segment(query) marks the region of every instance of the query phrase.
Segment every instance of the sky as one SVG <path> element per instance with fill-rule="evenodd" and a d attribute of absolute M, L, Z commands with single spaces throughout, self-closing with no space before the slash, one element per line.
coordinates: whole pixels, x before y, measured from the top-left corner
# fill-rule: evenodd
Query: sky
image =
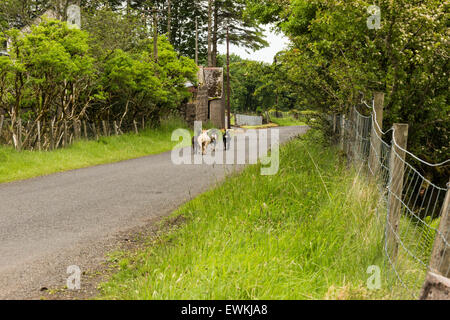
<path fill-rule="evenodd" d="M 288 46 L 289 41 L 284 35 L 280 34 L 276 34 L 270 31 L 270 26 L 266 26 L 264 33 L 266 37 L 266 41 L 269 42 L 269 47 L 263 49 L 258 51 L 254 52 L 250 50 L 243 48 L 232 45 L 230 45 L 230 53 L 238 55 L 243 58 L 248 59 L 266 62 L 271 64 L 273 63 L 273 59 L 278 52 L 283 50 Z M 223 44 L 218 47 L 220 54 L 226 54 L 226 44 Z"/>

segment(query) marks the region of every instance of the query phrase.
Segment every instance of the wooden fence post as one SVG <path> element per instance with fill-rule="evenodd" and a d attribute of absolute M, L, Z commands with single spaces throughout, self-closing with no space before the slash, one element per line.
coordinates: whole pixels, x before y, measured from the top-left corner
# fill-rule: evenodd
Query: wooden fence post
<path fill-rule="evenodd" d="M 2 132 L 4 121 L 4 116 L 3 114 L 0 118 L 0 137 L 1 139 Z"/>
<path fill-rule="evenodd" d="M 335 135 L 337 130 L 337 114 L 335 113 L 333 113 L 333 135 Z"/>
<path fill-rule="evenodd" d="M 63 147 L 66 147 L 68 144 L 68 138 L 67 140 L 68 136 L 67 125 L 67 121 L 64 121 L 64 126 L 63 131 L 64 129 L 63 138 Z"/>
<path fill-rule="evenodd" d="M 449 246 L 450 224 L 450 219 L 449 215 L 450 207 L 450 181 L 447 185 L 447 191 L 445 199 L 442 207 L 441 214 L 441 219 L 438 233 L 436 237 L 431 258 L 430 267 L 431 271 L 437 273 L 446 277 L 450 279 L 450 250 Z"/>
<path fill-rule="evenodd" d="M 344 151 L 347 155 L 347 159 L 349 156 L 350 143 L 350 139 L 351 133 L 350 135 L 351 127 L 351 114 L 349 113 L 344 115 L 345 119 L 346 127 L 344 142 L 345 140 Z"/>
<path fill-rule="evenodd" d="M 108 136 L 108 132 L 106 124 L 106 121 L 104 120 L 102 120 L 102 123 L 104 136 Z"/>
<path fill-rule="evenodd" d="M 134 127 L 135 129 L 135 133 L 138 134 L 139 133 L 138 130 L 137 124 L 136 120 L 133 120 Z"/>
<path fill-rule="evenodd" d="M 341 150 L 344 151 L 346 150 L 347 143 L 345 133 L 346 135 L 346 123 L 345 114 L 342 114 L 340 118 L 341 120 L 341 124 L 340 141 L 341 139 L 340 144 Z"/>
<path fill-rule="evenodd" d="M 388 218 L 387 235 L 388 249 L 391 248 L 392 257 L 395 258 L 398 251 L 398 243 L 397 239 L 401 214 L 401 203 L 403 187 L 405 152 L 399 149 L 393 141 L 390 162 L 390 178 L 389 187 L 388 210 L 389 215 Z M 398 145 L 400 147 L 406 150 L 408 133 L 408 124 L 393 124 L 394 132 L 393 134 Z"/>
<path fill-rule="evenodd" d="M 376 177 L 380 168 L 381 148 L 381 143 L 382 143 L 378 137 L 382 138 L 382 133 L 380 129 L 382 130 L 383 124 L 384 97 L 384 93 L 380 92 L 375 92 L 375 98 L 374 103 L 375 113 L 376 114 L 372 113 L 372 117 L 373 121 L 371 130 L 370 139 L 369 165 L 373 175 Z M 374 122 L 378 123 L 379 127 L 375 124 Z"/>
<path fill-rule="evenodd" d="M 338 131 L 337 118 L 338 117 L 336 113 L 333 113 L 332 116 L 332 135 L 331 140 L 333 144 L 336 144 L 338 140 L 338 136 L 337 135 Z"/>
<path fill-rule="evenodd" d="M 18 133 L 17 137 L 18 135 L 17 147 L 18 151 L 21 151 L 22 147 L 22 121 L 20 117 L 18 120 Z"/>
<path fill-rule="evenodd" d="M 117 136 L 119 134 L 118 131 L 117 121 L 115 121 L 113 122 L 115 134 Z"/>
<path fill-rule="evenodd" d="M 92 125 L 93 130 L 95 139 L 98 140 L 99 140 L 99 136 L 95 125 L 95 122 L 93 122 Z"/>
<path fill-rule="evenodd" d="M 88 138 L 87 128 L 85 120 L 82 121 L 83 126 L 84 136 L 85 139 L 89 139 Z"/>
<path fill-rule="evenodd" d="M 53 150 L 55 149 L 55 145 L 54 128 L 54 122 L 52 119 L 51 124 L 50 141 L 50 149 Z"/>
<path fill-rule="evenodd" d="M 450 300 L 450 279 L 448 278 L 432 272 L 428 272 L 425 282 L 422 288 L 420 296 L 420 300 Z"/>
<path fill-rule="evenodd" d="M 40 151 L 42 150 L 41 139 L 41 128 L 40 121 L 38 121 L 37 124 L 37 136 L 38 150 Z"/>
<path fill-rule="evenodd" d="M 80 129 L 79 122 L 78 120 L 73 120 L 74 135 L 75 139 L 75 140 L 79 140 L 81 135 Z"/>
<path fill-rule="evenodd" d="M 356 129 L 355 131 L 356 121 L 355 122 L 356 115 L 353 107 L 350 107 L 349 119 L 346 121 L 349 121 L 349 129 L 348 131 L 346 151 L 348 160 L 348 164 L 349 164 L 354 160 L 353 157 L 354 157 L 355 137 Z"/>

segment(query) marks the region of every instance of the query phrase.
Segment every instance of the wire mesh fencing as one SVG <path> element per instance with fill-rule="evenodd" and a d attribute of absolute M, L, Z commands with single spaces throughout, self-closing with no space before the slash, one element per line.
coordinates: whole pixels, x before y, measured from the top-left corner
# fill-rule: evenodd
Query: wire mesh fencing
<path fill-rule="evenodd" d="M 371 106 L 364 102 L 359 108 L 353 108 L 350 113 L 349 119 L 344 119 L 340 116 L 341 129 L 343 140 L 342 146 L 348 157 L 350 162 L 363 166 L 370 180 L 375 182 L 380 192 L 380 202 L 378 210 L 379 218 L 384 227 L 384 250 L 386 265 L 386 281 L 393 289 L 404 290 L 413 298 L 418 298 L 428 271 L 438 272 L 448 278 L 450 269 L 449 264 L 449 233 L 448 186 L 438 186 L 428 179 L 416 168 L 406 160 L 412 158 L 427 166 L 441 166 L 450 165 L 450 160 L 437 164 L 430 164 L 420 159 L 406 150 L 407 138 L 407 125 L 396 124 L 389 130 L 384 132 L 378 122 L 379 117 L 373 101 Z"/>

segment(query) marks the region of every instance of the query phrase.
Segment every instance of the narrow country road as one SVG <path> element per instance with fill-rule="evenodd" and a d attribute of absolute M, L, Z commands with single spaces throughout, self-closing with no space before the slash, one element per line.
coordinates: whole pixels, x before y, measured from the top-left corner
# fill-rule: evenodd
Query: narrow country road
<path fill-rule="evenodd" d="M 38 295 L 41 287 L 64 286 L 67 276 L 66 271 L 68 266 L 73 265 L 83 267 L 101 260 L 104 250 L 100 250 L 119 233 L 144 225 L 159 217 L 166 215 L 191 198 L 207 190 L 225 177 L 231 171 L 243 166 L 173 165 L 169 151 L 163 154 L 145 157 L 133 160 L 76 170 L 18 182 L 0 184 L 0 299 L 28 298 Z M 286 127 L 280 128 L 280 141 L 284 142 L 293 137 L 306 132 L 307 127 Z"/>

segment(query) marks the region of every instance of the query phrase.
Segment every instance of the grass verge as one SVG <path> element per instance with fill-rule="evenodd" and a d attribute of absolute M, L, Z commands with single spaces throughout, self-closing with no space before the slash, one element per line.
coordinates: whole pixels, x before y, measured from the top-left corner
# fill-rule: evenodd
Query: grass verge
<path fill-rule="evenodd" d="M 306 125 L 306 123 L 302 121 L 294 119 L 293 117 L 279 118 L 272 117 L 271 120 L 271 121 L 279 126 L 299 126 Z"/>
<path fill-rule="evenodd" d="M 182 120 L 176 119 L 170 119 L 163 122 L 160 128 L 156 129 L 148 129 L 143 131 L 138 135 L 131 133 L 119 136 L 103 137 L 98 140 L 87 141 L 83 140 L 75 143 L 69 147 L 48 152 L 26 151 L 18 152 L 10 147 L 0 146 L 0 183 L 8 182 L 36 177 L 64 171 L 82 168 L 97 165 L 116 162 L 164 152 L 171 150 L 178 142 L 171 142 L 171 135 L 174 130 L 178 128 L 186 128 L 186 124 Z"/>
<path fill-rule="evenodd" d="M 383 228 L 377 215 L 378 192 L 365 184 L 356 172 L 347 171 L 337 151 L 331 148 L 324 147 L 323 140 L 317 132 L 311 131 L 303 138 L 294 140 L 281 149 L 279 174 L 272 176 L 260 176 L 259 165 L 249 167 L 240 174 L 229 178 L 223 184 L 191 201 L 176 211 L 166 224 L 170 225 L 170 220 L 184 223 L 150 240 L 146 249 L 132 253 L 122 253 L 114 257 L 119 270 L 107 283 L 100 284 L 102 294 L 99 299 L 346 299 L 397 298 L 401 296 L 390 290 L 385 282 L 379 290 L 367 290 L 366 282 L 370 275 L 366 273 L 369 266 L 378 265 L 384 273 L 383 240 Z"/>

